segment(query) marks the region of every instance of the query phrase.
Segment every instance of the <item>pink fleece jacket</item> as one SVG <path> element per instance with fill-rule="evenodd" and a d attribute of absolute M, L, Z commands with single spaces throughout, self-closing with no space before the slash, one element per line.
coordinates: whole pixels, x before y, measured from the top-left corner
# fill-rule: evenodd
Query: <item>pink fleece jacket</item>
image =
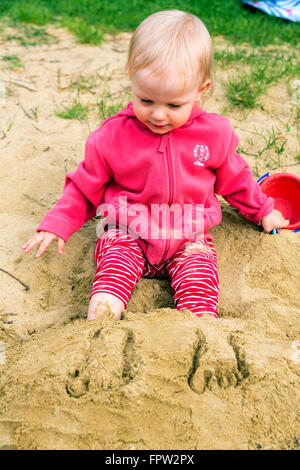
<path fill-rule="evenodd" d="M 194 107 L 188 120 L 183 126 L 163 135 L 153 133 L 141 122 L 135 116 L 131 102 L 127 107 L 105 121 L 100 128 L 92 132 L 87 139 L 85 151 L 85 159 L 78 166 L 75 172 L 67 173 L 63 194 L 57 203 L 46 215 L 36 230 L 54 233 L 66 241 L 89 220 L 94 217 L 100 204 L 110 204 L 115 208 L 118 223 L 125 219 L 129 225 L 134 226 L 137 204 L 144 205 L 138 217 L 139 225 L 136 239 L 148 260 L 152 264 L 168 259 L 187 241 L 191 241 L 191 237 L 179 238 L 152 238 L 149 225 L 160 226 L 161 217 L 154 221 L 150 208 L 156 204 L 166 208 L 175 205 L 184 208 L 186 204 L 193 205 L 192 218 L 203 217 L 205 236 L 212 239 L 209 229 L 219 224 L 222 218 L 221 209 L 216 194 L 223 196 L 225 200 L 237 208 L 243 216 L 258 225 L 262 218 L 274 209 L 274 201 L 261 192 L 259 185 L 254 181 L 251 170 L 242 157 L 235 152 L 239 139 L 234 133 L 229 121 L 221 115 L 206 112 L 197 106 Z M 103 216 L 109 214 L 101 208 L 100 212 Z M 205 211 L 197 213 L 201 204 Z"/>

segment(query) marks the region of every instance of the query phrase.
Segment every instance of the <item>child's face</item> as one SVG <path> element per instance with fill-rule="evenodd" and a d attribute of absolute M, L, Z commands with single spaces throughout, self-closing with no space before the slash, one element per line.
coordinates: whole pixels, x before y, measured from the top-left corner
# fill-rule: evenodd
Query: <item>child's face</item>
<path fill-rule="evenodd" d="M 160 76 L 152 74 L 151 68 L 140 69 L 131 79 L 132 85 L 132 99 L 134 111 L 138 119 L 142 122 L 153 132 L 159 134 L 164 134 L 185 124 L 189 117 L 193 107 L 210 83 L 209 79 L 199 87 L 192 83 L 183 90 L 182 81 L 177 78 L 175 73 L 171 76 Z"/>

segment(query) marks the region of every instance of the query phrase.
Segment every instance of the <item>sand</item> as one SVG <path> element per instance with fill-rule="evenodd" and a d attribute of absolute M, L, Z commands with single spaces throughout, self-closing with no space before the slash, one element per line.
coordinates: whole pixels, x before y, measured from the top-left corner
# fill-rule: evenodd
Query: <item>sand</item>
<path fill-rule="evenodd" d="M 15 279 L 0 270 L 1 303 L 0 308 L 0 449 L 299 449 L 300 433 L 298 417 L 300 361 L 299 301 L 299 235 L 286 230 L 275 236 L 265 235 L 222 200 L 223 222 L 212 230 L 218 255 L 220 283 L 219 319 L 197 318 L 190 311 L 179 312 L 175 309 L 169 280 L 142 279 L 135 288 L 122 320 L 116 321 L 108 313 L 102 319 L 88 322 L 86 318 L 89 293 L 94 274 L 93 250 L 96 239 L 96 220 L 90 221 L 68 241 L 62 258 L 57 255 L 55 243 L 40 259 L 22 253 L 21 246 L 33 233 L 40 220 L 61 195 L 66 172 L 74 170 L 83 157 L 84 146 L 87 135 L 101 124 L 94 105 L 105 95 L 112 94 L 118 100 L 126 100 L 125 93 L 129 83 L 124 69 L 129 33 L 108 38 L 101 46 L 79 45 L 68 32 L 51 26 L 48 31 L 57 41 L 29 48 L 0 37 L 1 55 L 20 55 L 24 69 L 9 70 L 4 62 L 0 62 L 0 75 L 9 93 L 0 106 L 1 197 L 1 268 L 13 274 L 30 287 L 29 291 Z M 265 147 L 265 140 L 273 128 L 286 142 L 280 166 L 270 171 L 288 171 L 300 175 L 295 158 L 297 148 L 296 107 L 285 83 L 279 83 L 270 88 L 261 108 L 245 112 L 229 109 L 227 115 L 240 139 L 240 147 L 252 154 Z M 89 104 L 91 108 L 87 121 L 61 119 L 55 115 L 56 110 L 71 104 L 78 94 L 69 84 L 82 77 L 95 76 L 93 88 L 80 94 L 80 102 Z M 211 112 L 222 112 L 226 99 L 221 79 L 228 71 L 216 70 L 216 94 L 206 100 L 204 108 Z M 243 154 L 257 176 L 266 173 L 266 159 Z M 222 38 L 215 38 L 217 47 L 227 46 Z M 266 153 L 275 158 L 273 149 Z"/>

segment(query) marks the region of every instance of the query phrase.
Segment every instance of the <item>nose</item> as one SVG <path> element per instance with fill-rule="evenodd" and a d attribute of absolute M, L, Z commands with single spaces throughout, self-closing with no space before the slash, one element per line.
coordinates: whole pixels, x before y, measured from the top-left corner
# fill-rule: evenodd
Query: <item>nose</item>
<path fill-rule="evenodd" d="M 165 112 L 162 107 L 158 106 L 157 106 L 153 109 L 152 114 L 152 119 L 158 122 L 160 122 L 164 121 L 166 116 L 165 117 Z"/>

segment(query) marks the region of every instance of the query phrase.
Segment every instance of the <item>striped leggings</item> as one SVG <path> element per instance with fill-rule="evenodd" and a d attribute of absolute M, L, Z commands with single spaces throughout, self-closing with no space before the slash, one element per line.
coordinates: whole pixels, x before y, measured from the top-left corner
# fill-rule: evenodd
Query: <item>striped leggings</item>
<path fill-rule="evenodd" d="M 169 278 L 174 292 L 174 300 L 177 310 L 189 310 L 198 316 L 202 316 L 204 312 L 208 313 L 212 316 L 217 318 L 217 307 L 219 291 L 219 285 L 217 269 L 217 254 L 212 242 L 204 239 L 200 243 L 203 248 L 191 254 L 185 251 L 184 247 L 176 252 L 171 258 L 158 264 L 152 265 L 148 262 L 135 239 L 123 231 L 116 229 L 110 229 L 101 235 L 97 241 L 94 256 L 97 267 L 90 297 L 96 293 L 103 292 L 111 294 L 121 299 L 126 308 L 133 289 L 135 285 L 141 277 L 150 278 L 156 277 L 161 278 Z"/>

